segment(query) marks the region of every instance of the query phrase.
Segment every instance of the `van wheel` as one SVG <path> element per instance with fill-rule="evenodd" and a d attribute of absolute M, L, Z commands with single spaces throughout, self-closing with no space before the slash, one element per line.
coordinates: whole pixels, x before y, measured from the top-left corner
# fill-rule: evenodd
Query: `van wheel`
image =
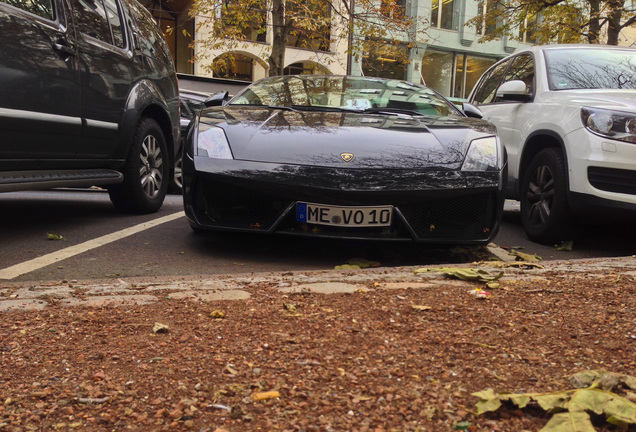
<path fill-rule="evenodd" d="M 124 176 L 124 182 L 108 187 L 110 198 L 116 208 L 123 212 L 128 213 L 144 214 L 158 211 L 162 205 L 167 192 L 169 175 L 168 158 L 167 148 L 162 130 L 156 121 L 150 118 L 141 118 L 132 140 L 132 144 L 122 172 Z"/>
<path fill-rule="evenodd" d="M 180 150 L 175 159 L 174 174 L 173 178 L 170 184 L 169 191 L 175 194 L 182 194 L 182 183 L 183 179 L 182 170 L 182 163 L 183 161 L 182 150 Z"/>
<path fill-rule="evenodd" d="M 570 223 L 572 215 L 567 202 L 567 173 L 563 155 L 558 149 L 548 148 L 538 153 L 531 162 L 521 184 L 521 217 L 523 227 L 529 239 L 542 244 L 554 244 L 564 240 L 568 240 Z"/>

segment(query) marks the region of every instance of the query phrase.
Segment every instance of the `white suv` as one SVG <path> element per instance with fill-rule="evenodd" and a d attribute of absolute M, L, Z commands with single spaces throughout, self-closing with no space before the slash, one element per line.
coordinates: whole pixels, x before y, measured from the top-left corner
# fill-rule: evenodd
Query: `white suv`
<path fill-rule="evenodd" d="M 636 49 L 593 45 L 553 45 L 532 47 L 505 58 L 486 71 L 470 95 L 469 102 L 479 107 L 485 118 L 495 124 L 508 156 L 508 175 L 507 198 L 520 200 L 523 227 L 530 239 L 542 243 L 552 243 L 567 239 L 574 217 L 598 213 L 636 220 Z"/>

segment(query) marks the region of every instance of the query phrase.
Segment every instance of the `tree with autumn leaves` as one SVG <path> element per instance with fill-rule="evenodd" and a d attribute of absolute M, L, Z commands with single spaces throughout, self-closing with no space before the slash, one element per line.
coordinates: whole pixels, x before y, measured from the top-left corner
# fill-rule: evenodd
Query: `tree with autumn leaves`
<path fill-rule="evenodd" d="M 427 43 L 430 17 L 409 13 L 406 0 L 194 0 L 190 15 L 198 17 L 196 43 L 199 47 L 196 59 L 209 68 L 223 66 L 223 61 L 233 62 L 231 54 L 222 61 L 214 63 L 206 56 L 211 52 L 235 52 L 249 44 L 261 46 L 260 58 L 267 63 L 269 76 L 283 74 L 286 47 L 292 46 L 314 50 L 317 56 L 332 51 L 334 46 L 345 47 L 346 55 L 356 57 L 394 47 L 392 53 L 403 56 L 398 61 L 408 62 L 410 48 Z M 636 24 L 634 5 L 620 0 L 479 0 L 479 14 L 463 24 L 478 28 L 484 42 L 504 37 L 519 39 L 526 33 L 537 43 L 584 43 L 617 45 L 621 29 Z M 271 43 L 264 44 L 267 38 Z"/>
<path fill-rule="evenodd" d="M 283 74 L 285 51 L 288 46 L 316 50 L 318 56 L 321 50 L 327 52 L 331 46 L 345 47 L 347 55 L 359 56 L 379 46 L 394 45 L 403 48 L 395 52 L 404 53 L 404 60 L 408 61 L 408 48 L 415 46 L 416 41 L 424 39 L 428 23 L 427 17 L 411 17 L 402 0 L 194 0 L 190 15 L 198 17 L 196 45 L 200 46 L 198 60 L 204 60 L 207 52 L 216 52 L 220 49 L 231 52 L 249 44 L 263 42 L 270 31 L 272 44 L 262 44 L 261 57 L 268 63 L 270 76 Z M 232 61 L 231 57 L 225 61 Z"/>
<path fill-rule="evenodd" d="M 580 43 L 618 45 L 621 30 L 636 25 L 636 7 L 634 2 L 619 0 L 480 0 L 480 8 L 486 12 L 482 15 L 473 18 L 466 24 L 480 28 L 486 27 L 492 30 L 486 33 L 482 40 L 492 40 L 506 36 L 515 39 L 520 39 L 524 32 L 528 33 L 537 44 L 558 43 Z"/>

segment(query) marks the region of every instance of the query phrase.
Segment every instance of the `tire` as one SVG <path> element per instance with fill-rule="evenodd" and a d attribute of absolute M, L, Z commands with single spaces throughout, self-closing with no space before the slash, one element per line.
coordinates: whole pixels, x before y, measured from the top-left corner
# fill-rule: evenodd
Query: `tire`
<path fill-rule="evenodd" d="M 117 209 L 125 213 L 146 214 L 158 211 L 162 205 L 167 192 L 169 175 L 168 156 L 167 147 L 163 133 L 157 122 L 150 118 L 141 118 L 133 137 L 129 153 L 122 171 L 125 179 L 122 183 L 108 187 L 110 198 Z"/>
<path fill-rule="evenodd" d="M 567 173 L 563 155 L 559 149 L 549 148 L 538 153 L 531 162 L 521 184 L 521 214 L 522 224 L 528 238 L 535 242 L 545 244 L 553 244 L 569 239 L 572 215 L 567 202 Z"/>
<path fill-rule="evenodd" d="M 175 159 L 174 174 L 169 187 L 169 191 L 172 193 L 181 195 L 182 193 L 183 178 L 182 171 L 182 160 L 183 162 L 182 150 L 180 150 Z"/>

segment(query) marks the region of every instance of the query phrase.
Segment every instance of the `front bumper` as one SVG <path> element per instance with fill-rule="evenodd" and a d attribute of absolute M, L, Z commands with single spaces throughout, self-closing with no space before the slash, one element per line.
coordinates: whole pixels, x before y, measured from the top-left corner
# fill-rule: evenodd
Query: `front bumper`
<path fill-rule="evenodd" d="M 608 208 L 608 202 L 615 202 L 617 207 L 628 208 L 636 206 L 636 144 L 623 142 L 600 137 L 588 132 L 585 128 L 581 128 L 568 135 L 566 145 L 569 174 L 569 189 L 572 194 L 579 196 L 588 196 L 588 205 L 594 206 L 597 201 L 600 208 Z"/>
<path fill-rule="evenodd" d="M 199 157 L 184 161 L 184 204 L 186 215 L 191 225 L 197 229 L 250 231 L 257 232 L 358 239 L 411 240 L 431 243 L 482 244 L 489 242 L 498 230 L 503 209 L 502 172 L 486 173 L 463 173 L 456 171 L 379 170 L 358 170 L 236 161 L 215 160 Z M 371 206 L 394 205 L 393 225 L 389 227 L 349 227 L 306 224 L 296 221 L 296 201 L 310 202 L 336 206 Z"/>

